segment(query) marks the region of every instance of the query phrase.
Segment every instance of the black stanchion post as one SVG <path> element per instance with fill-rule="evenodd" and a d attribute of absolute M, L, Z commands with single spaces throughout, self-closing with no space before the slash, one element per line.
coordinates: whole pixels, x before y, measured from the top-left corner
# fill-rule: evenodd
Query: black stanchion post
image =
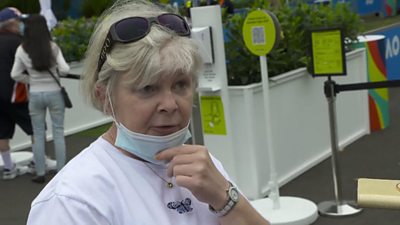
<path fill-rule="evenodd" d="M 340 216 L 352 215 L 361 212 L 362 209 L 357 208 L 354 201 L 344 201 L 342 198 L 341 179 L 338 155 L 339 151 L 335 100 L 338 93 L 342 91 L 349 91 L 371 89 L 375 88 L 400 87 L 400 80 L 373 82 L 338 85 L 331 78 L 331 76 L 342 76 L 346 75 L 346 54 L 345 56 L 343 29 L 339 27 L 335 28 L 328 28 L 314 29 L 309 31 L 310 59 L 311 57 L 310 73 L 315 77 L 320 77 L 325 76 L 329 78 L 324 84 L 324 91 L 328 102 L 329 112 L 331 147 L 332 155 L 331 153 L 333 176 L 335 201 L 325 201 L 318 204 L 318 208 L 321 215 Z"/>
<path fill-rule="evenodd" d="M 338 157 L 339 148 L 338 143 L 337 127 L 336 108 L 336 84 L 329 75 L 327 80 L 324 84 L 324 91 L 328 102 L 329 116 L 330 131 L 331 147 L 331 157 L 333 177 L 334 187 L 335 201 L 325 201 L 318 204 L 319 213 L 323 215 L 335 216 L 339 216 L 352 215 L 361 212 L 361 209 L 356 208 L 354 202 L 346 201 L 342 200 L 342 193 L 341 180 L 340 167 Z"/>

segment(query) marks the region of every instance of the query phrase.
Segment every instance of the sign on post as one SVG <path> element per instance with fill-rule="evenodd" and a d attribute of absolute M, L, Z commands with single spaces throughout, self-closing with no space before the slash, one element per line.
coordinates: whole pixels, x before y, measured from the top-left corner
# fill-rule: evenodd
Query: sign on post
<path fill-rule="evenodd" d="M 226 127 L 224 115 L 224 109 L 221 97 L 219 96 L 201 96 L 201 105 L 202 125 L 204 133 L 208 134 L 219 135 L 225 135 L 227 134 L 226 129 Z"/>
<path fill-rule="evenodd" d="M 250 13 L 246 18 L 243 27 L 243 36 L 245 44 L 249 51 L 260 58 L 260 62 L 263 90 L 264 109 L 265 119 L 265 138 L 266 150 L 268 153 L 268 164 L 270 168 L 270 180 L 268 184 L 270 191 L 269 198 L 260 199 L 253 202 L 253 206 L 266 218 L 273 224 L 297 224 L 306 221 L 314 222 L 317 215 L 317 208 L 313 202 L 301 198 L 285 197 L 281 197 L 279 193 L 279 186 L 276 169 L 273 145 L 271 115 L 270 117 L 269 85 L 269 81 L 266 55 L 278 45 L 280 38 L 280 26 L 278 21 L 274 14 L 265 10 L 257 10 Z M 299 215 L 297 212 L 299 207 L 303 210 Z M 297 209 L 293 209 L 293 205 L 297 205 Z"/>
<path fill-rule="evenodd" d="M 264 56 L 270 52 L 274 48 L 278 45 L 280 37 L 280 28 L 279 23 L 275 15 L 268 11 L 264 10 L 258 10 L 251 12 L 246 18 L 242 30 L 245 44 L 249 51 L 255 55 L 260 56 Z"/>
<path fill-rule="evenodd" d="M 346 75 L 345 53 L 344 46 L 344 41 L 342 31 L 343 30 L 334 28 L 335 29 L 322 29 L 314 30 L 310 31 L 310 43 L 309 45 L 311 49 L 311 71 L 312 76 L 316 77 L 321 76 L 333 76 Z"/>

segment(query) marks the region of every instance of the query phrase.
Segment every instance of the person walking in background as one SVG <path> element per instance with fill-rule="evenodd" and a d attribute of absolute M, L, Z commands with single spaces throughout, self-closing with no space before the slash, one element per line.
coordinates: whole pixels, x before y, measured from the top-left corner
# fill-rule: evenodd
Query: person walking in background
<path fill-rule="evenodd" d="M 114 121 L 110 128 L 101 136 L 69 162 L 49 183 L 32 203 L 27 225 L 51 225 L 61 223 L 65 225 L 85 225 L 89 224 L 104 225 L 134 225 L 153 224 L 172 225 L 176 224 L 199 225 L 270 225 L 267 221 L 255 210 L 234 184 L 219 160 L 209 153 L 206 146 L 198 145 L 184 144 L 191 136 L 189 126 L 197 80 L 197 75 L 203 64 L 197 42 L 190 38 L 190 28 L 185 19 L 145 0 L 117 0 L 111 8 L 104 13 L 97 24 L 86 53 L 83 76 L 84 95 L 99 110 L 112 117 Z"/>
<path fill-rule="evenodd" d="M 0 13 L 0 151 L 4 166 L 3 167 L 3 179 L 12 179 L 19 175 L 26 173 L 28 169 L 28 167 L 16 165 L 11 158 L 10 147 L 9 141 L 14 135 L 16 123 L 27 135 L 32 136 L 32 129 L 28 106 L 28 96 L 26 84 L 16 82 L 11 78 L 10 73 L 13 65 L 15 52 L 21 41 L 20 28 L 21 22 L 19 18 L 21 14 L 19 10 L 15 8 L 9 7 L 1 10 Z"/>
<path fill-rule="evenodd" d="M 69 70 L 69 66 L 66 62 L 58 45 L 53 42 L 44 17 L 38 14 L 32 14 L 25 21 L 25 28 L 22 43 L 16 51 L 14 64 L 11 73 L 11 77 L 17 81 L 21 81 L 30 84 L 29 95 L 30 95 L 29 110 L 32 122 L 33 132 L 33 149 L 36 175 L 31 181 L 41 183 L 45 183 L 45 144 L 46 136 L 45 121 L 47 109 L 48 109 L 51 117 L 56 161 L 58 172 L 65 165 L 66 159 L 66 149 L 64 133 L 64 119 L 65 107 L 60 88 L 51 73 L 59 80 L 58 73 L 67 74 Z"/>

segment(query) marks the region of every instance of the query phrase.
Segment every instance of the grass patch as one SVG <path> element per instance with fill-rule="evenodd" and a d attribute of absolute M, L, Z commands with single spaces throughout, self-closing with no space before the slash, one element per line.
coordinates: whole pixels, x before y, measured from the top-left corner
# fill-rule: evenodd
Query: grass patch
<path fill-rule="evenodd" d="M 83 137 L 98 137 L 108 130 L 112 123 L 109 123 L 96 127 L 86 130 L 80 132 L 76 134 L 75 135 Z"/>

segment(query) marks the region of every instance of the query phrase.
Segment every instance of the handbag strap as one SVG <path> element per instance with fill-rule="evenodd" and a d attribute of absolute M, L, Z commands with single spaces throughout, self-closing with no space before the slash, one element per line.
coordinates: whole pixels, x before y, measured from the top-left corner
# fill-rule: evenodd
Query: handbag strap
<path fill-rule="evenodd" d="M 50 74 L 52 76 L 59 86 L 60 87 L 62 87 L 59 80 L 58 80 L 50 69 L 48 69 L 48 71 Z"/>

